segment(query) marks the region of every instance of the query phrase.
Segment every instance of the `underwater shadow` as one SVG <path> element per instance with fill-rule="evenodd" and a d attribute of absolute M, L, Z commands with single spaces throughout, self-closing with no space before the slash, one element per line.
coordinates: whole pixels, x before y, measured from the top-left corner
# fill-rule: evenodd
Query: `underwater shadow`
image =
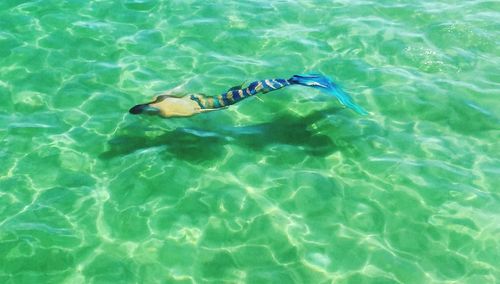
<path fill-rule="evenodd" d="M 147 130 L 138 131 L 137 129 L 129 130 L 124 130 L 125 134 L 120 136 L 116 136 L 109 141 L 109 150 L 99 156 L 103 159 L 108 159 L 129 154 L 138 151 L 162 146 L 166 155 L 185 160 L 195 162 L 220 159 L 225 151 L 224 146 L 228 144 L 236 145 L 256 151 L 260 151 L 271 145 L 289 145 L 298 147 L 308 155 L 319 156 L 327 156 L 338 149 L 329 136 L 316 132 L 311 125 L 339 111 L 339 108 L 333 107 L 322 110 L 315 111 L 303 117 L 289 113 L 277 116 L 273 121 L 249 126 L 220 127 L 213 129 L 178 128 L 158 136 L 150 137 L 146 135 Z"/>

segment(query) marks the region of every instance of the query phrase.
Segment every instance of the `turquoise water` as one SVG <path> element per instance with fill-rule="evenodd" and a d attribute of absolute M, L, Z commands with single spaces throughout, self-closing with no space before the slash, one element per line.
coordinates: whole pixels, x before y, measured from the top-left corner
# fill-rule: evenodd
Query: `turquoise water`
<path fill-rule="evenodd" d="M 0 283 L 495 283 L 500 277 L 500 123 L 500 71 L 500 3 L 493 1 L 243 1 L 181 1 L 127 0 L 121 1 L 1 0 L 0 11 Z M 179 84 L 184 91 L 218 94 L 244 81 L 281 77 L 312 71 L 332 75 L 371 115 L 363 116 L 342 108 L 337 101 L 317 91 L 294 86 L 244 101 L 230 108 L 185 119 L 168 120 L 127 114 L 129 108 Z"/>

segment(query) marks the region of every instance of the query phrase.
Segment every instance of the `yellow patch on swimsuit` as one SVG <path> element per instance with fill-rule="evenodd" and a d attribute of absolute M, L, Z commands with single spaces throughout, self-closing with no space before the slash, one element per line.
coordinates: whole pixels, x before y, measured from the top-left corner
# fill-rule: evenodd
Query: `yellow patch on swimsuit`
<path fill-rule="evenodd" d="M 261 82 L 259 81 L 256 87 L 255 88 L 255 89 L 257 92 L 261 90 L 263 87 Z"/>
<path fill-rule="evenodd" d="M 234 100 L 232 91 L 228 92 L 226 95 L 227 99 L 231 101 L 232 102 L 236 101 Z"/>

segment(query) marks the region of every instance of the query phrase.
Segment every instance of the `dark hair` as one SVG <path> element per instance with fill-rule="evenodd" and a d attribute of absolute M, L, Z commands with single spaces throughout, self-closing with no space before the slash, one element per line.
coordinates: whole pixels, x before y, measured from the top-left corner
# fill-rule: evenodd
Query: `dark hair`
<path fill-rule="evenodd" d="M 138 105 L 137 105 L 133 107 L 129 110 L 129 113 L 134 114 L 140 114 L 145 110 L 143 109 L 149 105 L 147 104 L 140 104 Z"/>

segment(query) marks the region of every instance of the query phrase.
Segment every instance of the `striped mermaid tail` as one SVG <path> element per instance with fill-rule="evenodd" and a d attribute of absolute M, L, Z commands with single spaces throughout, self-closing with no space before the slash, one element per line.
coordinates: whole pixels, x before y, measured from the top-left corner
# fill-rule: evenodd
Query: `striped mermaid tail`
<path fill-rule="evenodd" d="M 236 103 L 244 99 L 260 93 L 265 93 L 283 88 L 284 87 L 295 84 L 319 89 L 337 98 L 341 104 L 363 115 L 368 113 L 361 107 L 353 102 L 349 95 L 342 91 L 339 86 L 335 84 L 332 80 L 325 76 L 318 74 L 308 74 L 306 75 L 295 75 L 288 79 L 273 79 L 256 81 L 249 84 L 247 88 L 235 87 L 231 88 L 225 93 L 215 96 L 207 97 L 197 94 L 191 95 L 191 99 L 197 102 L 201 109 L 216 109 L 226 107 Z"/>

